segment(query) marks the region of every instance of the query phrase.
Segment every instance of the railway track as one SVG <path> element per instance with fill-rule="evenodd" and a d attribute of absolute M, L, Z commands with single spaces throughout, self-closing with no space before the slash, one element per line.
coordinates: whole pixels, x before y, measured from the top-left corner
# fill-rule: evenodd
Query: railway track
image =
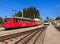
<path fill-rule="evenodd" d="M 10 35 L 5 35 L 5 36 L 2 36 L 0 37 L 0 44 L 35 44 L 35 43 L 43 31 L 48 27 L 41 27 L 41 28 L 38 28 L 34 30 L 26 31 L 25 32 L 15 33 Z M 35 38 L 35 39 L 34 39 Z M 32 40 L 33 40 L 33 41 Z M 32 41 L 32 42 L 31 41 Z"/>

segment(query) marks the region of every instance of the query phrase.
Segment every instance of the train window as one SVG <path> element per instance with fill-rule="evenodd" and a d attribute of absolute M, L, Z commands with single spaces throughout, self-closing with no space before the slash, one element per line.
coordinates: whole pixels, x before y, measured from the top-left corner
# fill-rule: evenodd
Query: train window
<path fill-rule="evenodd" d="M 7 22 L 7 19 L 4 19 L 4 22 Z"/>
<path fill-rule="evenodd" d="M 14 19 L 14 22 L 18 22 L 18 19 Z"/>
<path fill-rule="evenodd" d="M 29 20 L 23 19 L 22 20 L 23 22 L 27 22 Z"/>
<path fill-rule="evenodd" d="M 27 20 L 30 22 L 32 22 L 32 20 Z"/>
<path fill-rule="evenodd" d="M 8 21 L 6 22 L 11 22 L 13 20 L 10 18 L 6 20 Z"/>
<path fill-rule="evenodd" d="M 20 22 L 22 20 L 20 19 L 14 19 L 14 22 Z"/>
<path fill-rule="evenodd" d="M 13 20 L 10 18 L 6 19 L 5 18 L 4 22 L 11 22 Z"/>

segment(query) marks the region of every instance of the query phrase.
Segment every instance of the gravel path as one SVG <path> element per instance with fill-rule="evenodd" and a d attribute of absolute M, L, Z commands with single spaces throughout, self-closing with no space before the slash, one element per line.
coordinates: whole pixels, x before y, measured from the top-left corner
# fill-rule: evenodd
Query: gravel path
<path fill-rule="evenodd" d="M 54 27 L 51 23 L 50 24 L 46 30 L 44 42 L 44 44 L 60 44 L 60 32 L 55 28 Z"/>

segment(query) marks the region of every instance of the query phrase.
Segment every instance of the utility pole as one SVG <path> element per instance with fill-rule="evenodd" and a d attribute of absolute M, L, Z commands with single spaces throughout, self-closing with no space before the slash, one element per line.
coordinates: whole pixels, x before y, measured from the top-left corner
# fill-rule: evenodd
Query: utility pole
<path fill-rule="evenodd" d="M 22 11 L 22 19 L 23 17 L 23 9 Z"/>
<path fill-rule="evenodd" d="M 34 13 L 34 17 L 35 19 L 35 15 Z"/>

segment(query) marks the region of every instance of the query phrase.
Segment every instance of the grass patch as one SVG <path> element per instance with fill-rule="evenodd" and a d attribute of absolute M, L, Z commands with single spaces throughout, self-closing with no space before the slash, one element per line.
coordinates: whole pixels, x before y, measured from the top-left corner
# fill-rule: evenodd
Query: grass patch
<path fill-rule="evenodd" d="M 0 27 L 0 28 L 4 26 L 3 25 L 1 22 Z"/>
<path fill-rule="evenodd" d="M 60 26 L 54 26 L 56 27 L 59 32 L 60 30 Z"/>
<path fill-rule="evenodd" d="M 60 20 L 58 20 L 56 21 L 60 23 Z"/>
<path fill-rule="evenodd" d="M 60 20 L 53 20 L 51 21 L 52 23 L 56 22 L 60 23 Z"/>
<path fill-rule="evenodd" d="M 40 24 L 43 24 L 44 20 L 40 20 Z"/>

